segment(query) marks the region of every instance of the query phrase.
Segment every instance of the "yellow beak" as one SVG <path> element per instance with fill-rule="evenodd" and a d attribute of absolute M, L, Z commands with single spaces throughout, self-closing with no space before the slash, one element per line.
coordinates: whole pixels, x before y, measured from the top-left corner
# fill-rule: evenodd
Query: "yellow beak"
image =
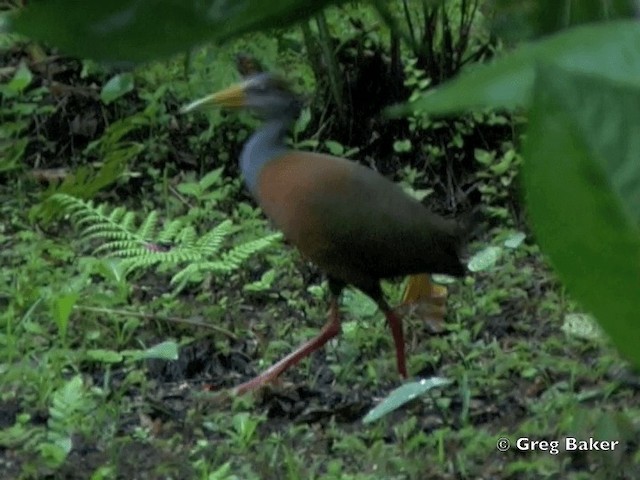
<path fill-rule="evenodd" d="M 240 83 L 197 100 L 181 108 L 180 113 L 186 113 L 212 106 L 231 108 L 240 108 L 244 106 L 246 100 L 244 83 Z"/>

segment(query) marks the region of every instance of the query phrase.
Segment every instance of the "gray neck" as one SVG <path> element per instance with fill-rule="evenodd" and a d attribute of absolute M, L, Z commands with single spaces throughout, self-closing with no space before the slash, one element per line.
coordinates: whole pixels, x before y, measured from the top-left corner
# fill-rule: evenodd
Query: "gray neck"
<path fill-rule="evenodd" d="M 259 177 L 261 171 L 267 162 L 286 153 L 289 149 L 285 144 L 285 136 L 290 127 L 293 122 L 292 118 L 287 117 L 267 120 L 249 139 L 245 144 L 241 153 L 239 162 L 242 175 L 247 186 L 253 196 L 256 197 Z"/>

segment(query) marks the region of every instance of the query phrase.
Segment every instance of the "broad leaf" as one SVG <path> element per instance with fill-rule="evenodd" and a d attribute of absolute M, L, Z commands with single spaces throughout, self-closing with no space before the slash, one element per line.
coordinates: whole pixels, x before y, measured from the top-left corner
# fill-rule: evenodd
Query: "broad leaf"
<path fill-rule="evenodd" d="M 586 314 L 580 313 L 572 313 L 565 315 L 561 330 L 565 332 L 568 335 L 588 340 L 598 340 L 602 338 L 602 332 L 595 320 Z"/>
<path fill-rule="evenodd" d="M 534 4 L 534 11 L 531 19 L 534 23 L 538 32 L 551 33 L 567 26 L 599 21 L 619 17 L 634 17 L 634 0 L 600 0 L 536 0 Z M 516 0 L 519 4 L 523 0 Z"/>
<path fill-rule="evenodd" d="M 13 21 L 14 30 L 36 40 L 46 41 L 67 53 L 82 57 L 106 61 L 125 61 L 140 62 L 168 56 L 210 41 L 221 42 L 251 31 L 273 28 L 283 28 L 298 20 L 309 17 L 330 3 L 338 3 L 338 0 L 314 0 L 303 2 L 296 0 L 212 0 L 205 2 L 194 0 L 110 0 L 106 1 L 88 0 L 31 0 Z"/>
<path fill-rule="evenodd" d="M 78 292 L 72 292 L 70 293 L 64 294 L 54 297 L 52 304 L 52 314 L 59 331 L 62 337 L 66 336 L 70 316 L 79 297 Z"/>
<path fill-rule="evenodd" d="M 11 81 L 7 84 L 5 93 L 16 95 L 22 93 L 26 87 L 30 85 L 32 81 L 33 77 L 31 72 L 24 62 L 20 62 Z"/>
<path fill-rule="evenodd" d="M 506 248 L 515 249 L 519 247 L 525 240 L 526 236 L 523 232 L 516 232 L 504 241 L 503 244 Z"/>
<path fill-rule="evenodd" d="M 123 73 L 114 76 L 104 85 L 101 91 L 101 99 L 105 104 L 109 104 L 118 98 L 133 90 L 134 86 L 134 79 L 132 73 Z"/>
<path fill-rule="evenodd" d="M 640 23 L 634 20 L 613 22 L 574 28 L 522 47 L 513 53 L 487 66 L 474 68 L 441 87 L 425 94 L 413 104 L 392 109 L 391 114 L 397 114 L 418 111 L 434 114 L 439 114 L 481 107 L 510 108 L 526 105 L 530 100 L 534 78 L 535 65 L 541 61 L 556 64 L 572 71 L 599 74 L 614 80 L 640 85 Z"/>
<path fill-rule="evenodd" d="M 94 361 L 104 363 L 118 363 L 122 361 L 124 357 L 121 353 L 112 350 L 102 349 L 91 349 L 86 351 L 86 358 L 91 361 Z"/>
<path fill-rule="evenodd" d="M 127 356 L 133 360 L 154 359 L 169 360 L 177 360 L 179 355 L 178 346 L 176 342 L 172 341 L 165 341 L 142 351 L 134 350 L 128 350 L 121 353 L 126 356 Z"/>
<path fill-rule="evenodd" d="M 489 246 L 474 255 L 469 261 L 467 266 L 470 271 L 475 272 L 488 270 L 494 266 L 502 254 L 503 250 L 502 248 L 494 246 Z"/>
<path fill-rule="evenodd" d="M 405 384 L 392 391 L 383 401 L 367 413 L 363 420 L 364 423 L 370 423 L 379 419 L 410 401 L 418 397 L 435 388 L 445 386 L 451 384 L 451 380 L 439 377 L 433 377 L 431 378 Z"/>
<path fill-rule="evenodd" d="M 530 216 L 537 239 L 572 295 L 594 315 L 622 352 L 640 366 L 640 230 L 640 169 L 637 156 L 640 151 L 640 89 L 595 76 L 573 73 L 557 67 L 540 66 L 534 92 L 534 106 L 525 148 L 524 181 Z"/>

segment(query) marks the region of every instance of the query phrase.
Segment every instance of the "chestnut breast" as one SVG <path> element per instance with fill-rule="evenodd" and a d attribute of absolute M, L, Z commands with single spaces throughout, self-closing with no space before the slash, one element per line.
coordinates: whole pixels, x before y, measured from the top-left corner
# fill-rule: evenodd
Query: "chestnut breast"
<path fill-rule="evenodd" d="M 435 215 L 393 183 L 374 171 L 349 160 L 316 153 L 291 151 L 267 162 L 259 174 L 256 194 L 258 202 L 266 214 L 301 253 L 330 275 L 357 286 L 375 279 L 426 272 L 460 275 L 465 271 L 459 261 L 459 228 L 456 222 Z"/>
<path fill-rule="evenodd" d="M 348 165 L 332 157 L 306 152 L 291 151 L 266 163 L 258 176 L 257 201 L 267 216 L 284 234 L 287 239 L 300 250 L 302 254 L 322 267 L 326 267 L 323 252 L 331 250 L 330 245 L 335 226 L 335 213 L 329 205 L 333 199 L 343 198 L 345 189 L 349 189 L 349 178 Z"/>

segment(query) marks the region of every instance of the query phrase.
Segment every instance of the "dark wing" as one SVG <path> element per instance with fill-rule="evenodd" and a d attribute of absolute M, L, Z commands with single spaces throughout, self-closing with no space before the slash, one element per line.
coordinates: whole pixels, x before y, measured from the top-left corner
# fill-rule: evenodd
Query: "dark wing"
<path fill-rule="evenodd" d="M 340 186 L 329 195 L 311 196 L 313 202 L 312 211 L 323 218 L 324 236 L 330 240 L 321 258 L 316 261 L 331 272 L 332 268 L 344 278 L 345 272 L 369 277 L 382 278 L 426 272 L 462 275 L 465 271 L 459 260 L 461 229 L 456 221 L 446 219 L 432 213 L 418 201 L 410 197 L 397 185 L 372 170 L 349 161 L 330 157 L 333 165 L 330 171 L 340 177 L 332 184 Z M 327 192 L 331 185 L 318 185 Z"/>

